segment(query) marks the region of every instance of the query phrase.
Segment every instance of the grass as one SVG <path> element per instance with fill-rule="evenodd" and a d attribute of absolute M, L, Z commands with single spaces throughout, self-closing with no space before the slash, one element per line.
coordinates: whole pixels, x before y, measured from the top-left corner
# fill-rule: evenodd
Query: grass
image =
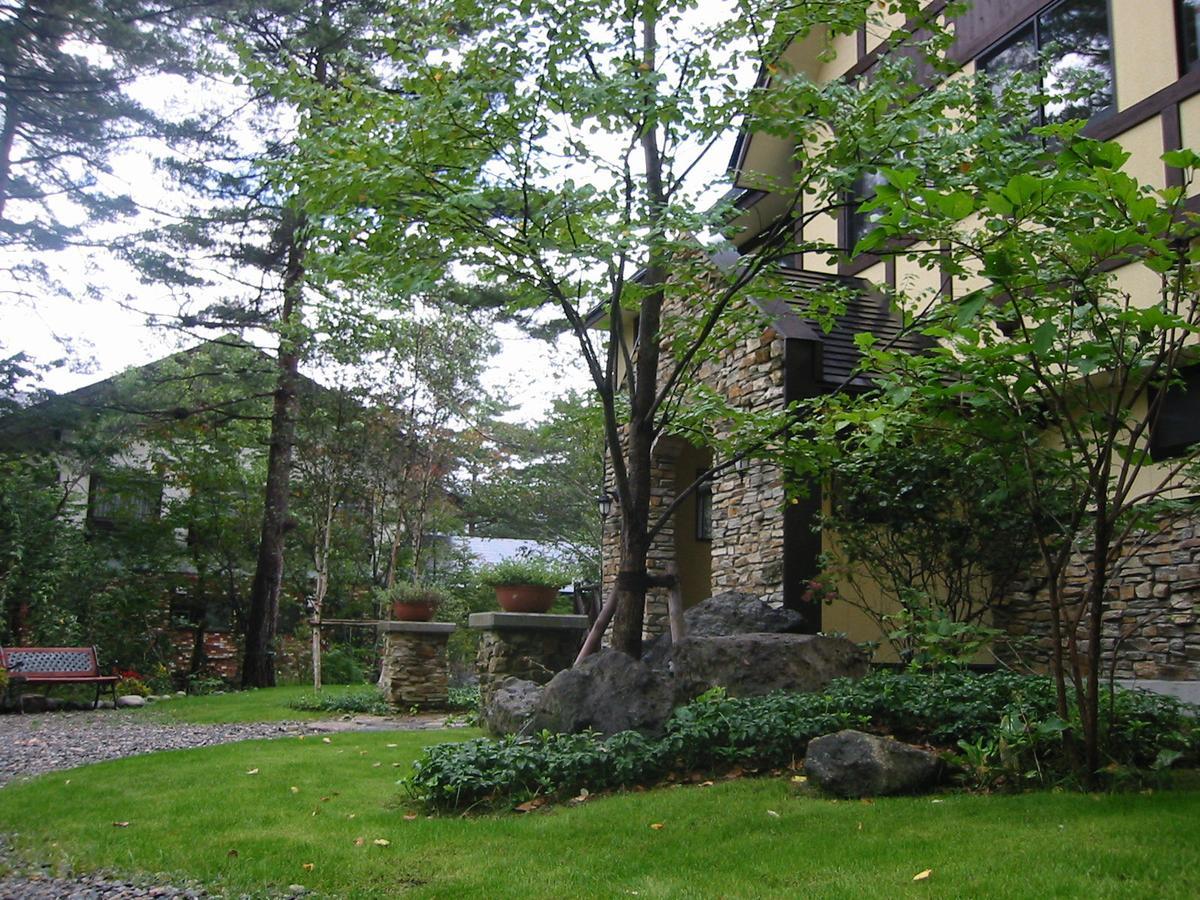
<path fill-rule="evenodd" d="M 1200 790 L 1093 796 L 1045 793 L 1010 796 L 953 795 L 854 802 L 825 800 L 799 794 L 787 779 L 754 779 L 593 798 L 578 806 L 517 815 L 407 819 L 395 782 L 426 743 L 475 736 L 473 731 L 338 734 L 165 753 L 104 763 L 0 789 L 0 831 L 19 834 L 18 845 L 32 855 L 87 869 L 108 867 L 189 877 L 228 893 L 261 892 L 295 883 L 335 897 L 487 897 L 1017 897 L 1192 897 L 1200 895 Z M 928 880 L 911 880 L 924 869 L 933 869 Z"/>
<path fill-rule="evenodd" d="M 159 701 L 146 708 L 143 714 L 168 721 L 196 724 L 305 720 L 335 717 L 341 713 L 297 710 L 287 704 L 296 697 L 314 692 L 310 684 L 269 688 L 233 691 L 222 694 L 178 697 L 169 701 Z M 373 690 L 369 684 L 324 686 L 322 693 L 337 694 Z"/>

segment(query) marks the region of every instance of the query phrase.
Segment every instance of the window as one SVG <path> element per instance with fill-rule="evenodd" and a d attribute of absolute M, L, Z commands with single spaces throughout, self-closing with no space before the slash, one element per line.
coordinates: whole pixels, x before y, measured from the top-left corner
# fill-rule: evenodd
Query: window
<path fill-rule="evenodd" d="M 711 481 L 706 481 L 697 487 L 695 495 L 696 499 L 696 524 L 695 535 L 697 541 L 712 541 L 712 531 L 713 494 Z"/>
<path fill-rule="evenodd" d="M 87 520 L 90 525 L 104 529 L 111 529 L 126 525 L 156 521 L 161 512 L 162 486 L 160 482 L 142 477 L 92 474 L 90 478 Z"/>
<path fill-rule="evenodd" d="M 1192 446 L 1200 441 L 1200 366 L 1192 366 L 1179 370 L 1180 383 L 1168 386 L 1157 420 L 1153 424 L 1150 445 L 1151 458 L 1155 461 L 1184 455 Z"/>
<path fill-rule="evenodd" d="M 1177 7 L 1182 65 L 1183 71 L 1190 71 L 1196 68 L 1200 62 L 1200 0 L 1178 0 Z"/>
<path fill-rule="evenodd" d="M 882 210 L 859 211 L 858 206 L 874 197 L 878 186 L 884 183 L 886 179 L 879 172 L 872 170 L 863 173 L 854 183 L 847 211 L 846 226 L 846 249 L 851 252 L 859 241 L 872 231 L 877 225 Z"/>
<path fill-rule="evenodd" d="M 1007 75 L 1023 75 L 1045 94 L 1054 95 L 1085 88 L 1084 94 L 1056 99 L 1031 112 L 1031 125 L 1053 124 L 1075 119 L 1088 119 L 1110 112 L 1114 106 L 1114 84 L 1107 0 L 1063 0 L 1035 16 L 978 59 L 978 68 L 996 77 L 995 92 L 1003 91 Z"/>

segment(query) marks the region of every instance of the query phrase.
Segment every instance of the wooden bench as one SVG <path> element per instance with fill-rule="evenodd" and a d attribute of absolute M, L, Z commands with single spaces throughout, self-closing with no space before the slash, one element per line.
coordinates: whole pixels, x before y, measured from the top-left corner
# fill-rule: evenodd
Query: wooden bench
<path fill-rule="evenodd" d="M 115 707 L 118 676 L 100 675 L 96 647 L 28 647 L 6 648 L 0 647 L 0 666 L 6 669 L 9 677 L 8 692 L 12 695 L 25 686 L 45 685 L 45 695 L 54 685 L 69 684 L 95 684 L 96 690 L 93 706 L 97 708 L 102 688 L 107 685 L 111 690 Z"/>

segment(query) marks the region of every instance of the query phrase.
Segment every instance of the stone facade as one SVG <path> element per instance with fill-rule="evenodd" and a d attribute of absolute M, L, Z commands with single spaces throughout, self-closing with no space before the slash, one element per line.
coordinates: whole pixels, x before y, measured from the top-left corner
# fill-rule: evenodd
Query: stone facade
<path fill-rule="evenodd" d="M 712 485 L 711 594 L 732 591 L 753 594 L 776 606 L 783 603 L 784 506 L 787 500 L 782 472 L 777 466 L 754 460 L 740 473 L 726 470 Z M 770 326 L 752 328 L 724 345 L 701 364 L 697 379 L 737 408 L 747 412 L 774 412 L 784 408 L 784 339 Z M 651 519 L 675 498 L 678 482 L 690 483 L 691 478 L 680 479 L 677 462 L 685 445 L 680 439 L 663 436 L 656 444 L 652 470 Z M 613 515 L 605 523 L 603 543 L 603 581 L 605 597 L 614 583 L 619 559 L 619 516 Z M 669 563 L 677 560 L 675 522 L 660 531 L 647 559 L 650 574 L 664 574 Z M 648 639 L 667 629 L 666 589 L 652 589 L 647 596 L 644 635 Z M 716 423 L 718 440 L 729 438 L 733 425 Z M 664 319 L 681 311 L 666 309 Z M 688 565 L 688 559 L 678 559 L 680 567 Z M 758 312 L 747 313 L 762 321 Z"/>
<path fill-rule="evenodd" d="M 1103 674 L 1107 676 L 1115 650 L 1117 661 L 1115 676 L 1120 679 L 1200 679 L 1200 521 L 1192 520 L 1171 525 L 1150 536 L 1124 562 L 1114 580 L 1102 631 Z M 1042 668 L 1048 664 L 1051 648 L 1049 603 L 1045 589 L 1018 592 L 996 613 L 996 625 L 1019 640 L 1007 656 Z M 1081 552 L 1072 559 L 1067 575 L 1066 600 L 1081 602 L 1089 564 Z M 1087 647 L 1085 618 L 1080 631 L 1080 649 Z"/>
<path fill-rule="evenodd" d="M 451 623 L 425 622 L 391 622 L 381 626 L 384 640 L 381 662 L 381 672 L 378 685 L 390 703 L 397 707 L 444 708 L 448 702 L 449 668 L 447 650 L 448 639 L 456 626 Z"/>
<path fill-rule="evenodd" d="M 469 617 L 470 627 L 481 630 L 476 659 L 476 668 L 482 697 L 489 697 L 493 686 L 509 676 L 545 685 L 558 671 L 572 667 L 588 626 L 587 616 L 566 615 L 503 613 L 475 613 Z"/>

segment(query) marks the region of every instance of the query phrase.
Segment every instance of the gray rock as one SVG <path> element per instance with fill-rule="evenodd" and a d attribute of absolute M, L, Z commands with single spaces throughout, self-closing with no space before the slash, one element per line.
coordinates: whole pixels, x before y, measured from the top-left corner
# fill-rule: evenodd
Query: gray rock
<path fill-rule="evenodd" d="M 815 692 L 824 689 L 831 680 L 840 677 L 862 678 L 867 672 L 867 654 L 847 639 L 815 635 L 754 633 L 710 637 L 689 635 L 672 651 L 672 670 L 676 678 L 676 700 L 683 703 L 713 687 L 722 686 L 733 697 L 759 696 L 778 690 L 798 692 Z"/>
<path fill-rule="evenodd" d="M 816 738 L 809 743 L 805 760 L 805 770 L 814 783 L 823 790 L 842 797 L 857 797 L 914 793 L 928 789 L 936 783 L 942 771 L 942 762 L 934 753 L 891 739 L 850 730 Z"/>
<path fill-rule="evenodd" d="M 117 698 L 117 706 L 124 708 L 134 708 L 146 706 L 146 698 L 136 695 L 124 695 Z"/>
<path fill-rule="evenodd" d="M 95 708 L 102 710 L 111 710 L 115 708 L 113 701 L 109 700 L 100 700 Z"/>
<path fill-rule="evenodd" d="M 55 697 L 45 697 L 45 710 L 48 712 L 55 712 L 64 708 L 64 702 Z"/>
<path fill-rule="evenodd" d="M 561 671 L 544 687 L 534 713 L 530 729 L 573 733 L 592 729 L 606 736 L 628 730 L 636 730 L 650 736 L 659 736 L 673 708 L 673 690 L 669 677 L 619 651 L 605 649 L 585 659 L 579 666 Z"/>
<path fill-rule="evenodd" d="M 715 636 L 748 633 L 800 633 L 804 623 L 803 618 L 795 611 L 769 606 L 756 596 L 728 591 L 709 598 L 683 612 L 686 637 Z M 672 641 L 669 632 L 661 635 L 644 649 L 642 661 L 654 667 L 665 667 L 671 659 Z"/>
<path fill-rule="evenodd" d="M 29 713 L 38 713 L 45 712 L 49 709 L 48 698 L 41 694 L 31 693 L 26 693 L 19 696 L 18 703 L 18 707 L 22 712 Z"/>
<path fill-rule="evenodd" d="M 508 677 L 499 682 L 483 702 L 482 716 L 486 730 L 496 736 L 521 733 L 532 717 L 536 706 L 544 687 L 533 682 L 513 677 Z"/>

